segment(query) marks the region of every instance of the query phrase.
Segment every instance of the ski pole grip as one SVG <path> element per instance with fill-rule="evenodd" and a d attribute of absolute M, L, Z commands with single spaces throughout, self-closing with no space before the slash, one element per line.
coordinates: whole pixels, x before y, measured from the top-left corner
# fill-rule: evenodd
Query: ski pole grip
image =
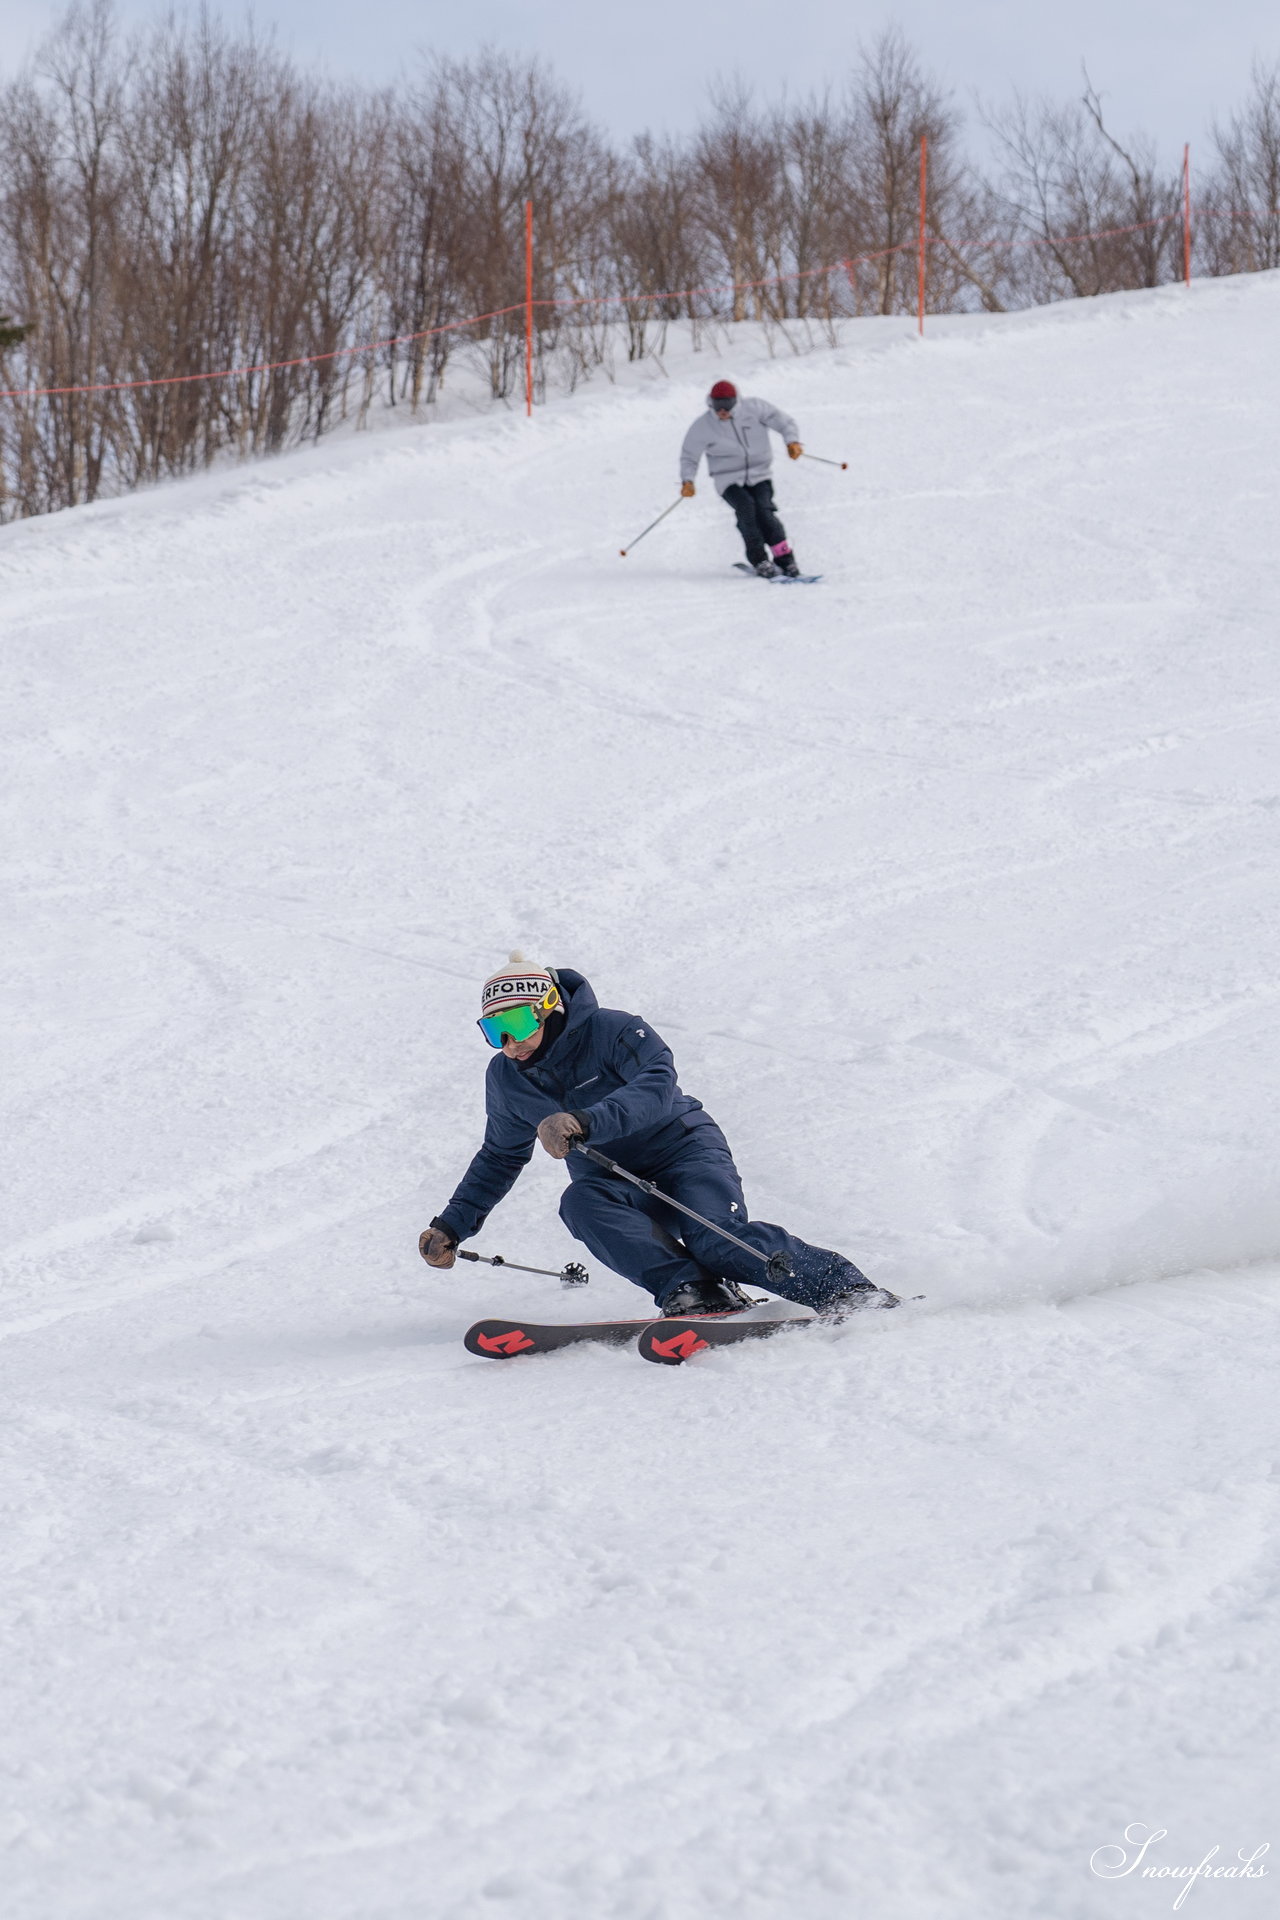
<path fill-rule="evenodd" d="M 465 1261 L 476 1262 L 480 1261 L 481 1257 L 478 1253 L 460 1248 L 455 1248 L 455 1257 Z"/>
<path fill-rule="evenodd" d="M 597 1149 L 592 1148 L 580 1137 L 574 1137 L 570 1143 L 571 1149 L 579 1152 L 597 1164 L 611 1171 L 615 1169 L 615 1163 Z"/>

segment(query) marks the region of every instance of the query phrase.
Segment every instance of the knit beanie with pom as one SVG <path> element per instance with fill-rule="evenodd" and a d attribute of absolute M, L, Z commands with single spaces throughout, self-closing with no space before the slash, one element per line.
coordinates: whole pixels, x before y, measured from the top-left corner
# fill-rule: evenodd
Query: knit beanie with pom
<path fill-rule="evenodd" d="M 497 1010 L 498 1006 L 541 1003 L 555 990 L 556 984 L 547 970 L 527 964 L 519 950 L 511 952 L 507 965 L 487 978 L 483 985 L 481 1017 Z"/>

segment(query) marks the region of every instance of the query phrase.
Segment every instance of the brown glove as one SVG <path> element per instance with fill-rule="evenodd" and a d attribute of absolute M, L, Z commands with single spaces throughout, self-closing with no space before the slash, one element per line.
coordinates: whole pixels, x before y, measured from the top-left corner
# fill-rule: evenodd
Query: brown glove
<path fill-rule="evenodd" d="M 551 1157 L 560 1160 L 567 1158 L 574 1140 L 583 1137 L 583 1127 L 573 1114 L 562 1112 L 547 1117 L 540 1124 L 537 1130 L 540 1142 Z"/>
<path fill-rule="evenodd" d="M 433 1224 L 422 1231 L 419 1240 L 419 1250 L 422 1258 L 434 1268 L 451 1268 L 455 1264 L 457 1242 L 449 1232 Z"/>
<path fill-rule="evenodd" d="M 694 497 L 696 491 L 694 482 L 691 480 L 684 480 L 681 486 L 681 497 L 685 498 Z"/>
<path fill-rule="evenodd" d="M 801 458 L 804 450 L 800 442 L 796 441 L 787 443 L 787 450 L 792 461 Z"/>

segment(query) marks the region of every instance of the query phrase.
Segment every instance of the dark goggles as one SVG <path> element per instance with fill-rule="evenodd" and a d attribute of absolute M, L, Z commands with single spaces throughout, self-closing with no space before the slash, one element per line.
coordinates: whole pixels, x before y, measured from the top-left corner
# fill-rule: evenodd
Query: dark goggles
<path fill-rule="evenodd" d="M 737 395 L 732 396 L 709 396 L 709 403 L 713 410 L 720 412 L 732 412 L 737 404 Z"/>
<path fill-rule="evenodd" d="M 530 1039 L 544 1023 L 545 1019 L 560 1004 L 557 988 L 553 987 L 539 1003 L 524 1002 L 514 1005 L 504 1005 L 481 1017 L 477 1022 L 491 1047 L 500 1050 L 506 1037 L 518 1044 Z"/>

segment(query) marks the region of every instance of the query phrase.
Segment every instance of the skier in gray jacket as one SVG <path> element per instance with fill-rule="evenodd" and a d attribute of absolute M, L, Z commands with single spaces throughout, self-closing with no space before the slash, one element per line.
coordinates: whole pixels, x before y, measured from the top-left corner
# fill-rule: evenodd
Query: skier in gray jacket
<path fill-rule="evenodd" d="M 682 497 L 695 494 L 694 477 L 703 454 L 716 489 L 734 511 L 749 563 L 764 578 L 799 575 L 799 567 L 772 498 L 770 428 L 782 435 L 791 459 L 798 459 L 803 453 L 795 420 L 763 399 L 740 396 L 732 382 L 716 381 L 708 395 L 707 410 L 691 425 L 682 444 L 680 471 Z"/>

